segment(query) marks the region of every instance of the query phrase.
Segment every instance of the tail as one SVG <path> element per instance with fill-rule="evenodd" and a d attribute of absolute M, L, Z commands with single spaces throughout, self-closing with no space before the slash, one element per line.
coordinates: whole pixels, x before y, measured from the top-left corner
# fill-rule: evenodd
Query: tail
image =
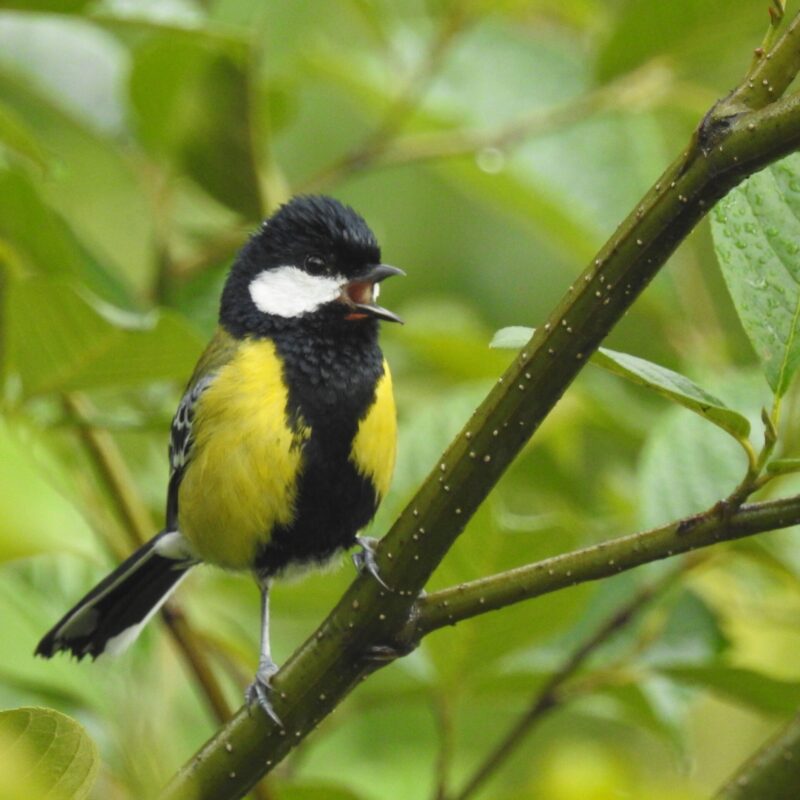
<path fill-rule="evenodd" d="M 178 532 L 164 531 L 145 544 L 98 584 L 68 612 L 39 642 L 34 654 L 49 658 L 61 651 L 71 651 L 79 660 L 89 654 L 93 659 L 105 652 L 113 654 L 122 652 L 137 636 L 145 624 L 159 609 L 196 561 L 192 559 L 186 542 Z"/>

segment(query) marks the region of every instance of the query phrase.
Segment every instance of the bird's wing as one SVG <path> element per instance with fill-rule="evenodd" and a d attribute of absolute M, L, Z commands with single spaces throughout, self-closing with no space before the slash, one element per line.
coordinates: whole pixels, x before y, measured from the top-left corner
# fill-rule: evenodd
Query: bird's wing
<path fill-rule="evenodd" d="M 193 424 L 198 401 L 203 393 L 213 382 L 219 370 L 233 358 L 238 345 L 237 340 L 219 328 L 200 358 L 177 409 L 172 421 L 170 433 L 169 452 L 170 476 L 167 497 L 166 524 L 168 530 L 176 530 L 178 509 L 178 491 L 185 469 L 191 458 L 193 439 Z"/>

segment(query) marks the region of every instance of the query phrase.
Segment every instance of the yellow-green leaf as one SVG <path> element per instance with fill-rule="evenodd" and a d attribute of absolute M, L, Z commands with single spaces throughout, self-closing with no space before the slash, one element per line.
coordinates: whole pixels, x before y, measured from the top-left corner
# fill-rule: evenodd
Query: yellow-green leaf
<path fill-rule="evenodd" d="M 20 708 L 0 712 L 0 795 L 6 800 L 82 800 L 88 796 L 99 769 L 99 760 L 96 746 L 81 726 L 74 720 L 59 712 L 44 708 Z"/>

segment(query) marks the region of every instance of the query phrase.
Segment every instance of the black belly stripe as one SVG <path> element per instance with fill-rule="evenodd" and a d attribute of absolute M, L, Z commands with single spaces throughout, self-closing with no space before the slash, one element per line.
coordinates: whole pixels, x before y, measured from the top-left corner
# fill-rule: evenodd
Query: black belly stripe
<path fill-rule="evenodd" d="M 354 336 L 335 341 L 319 335 L 311 337 L 288 334 L 274 337 L 277 350 L 283 361 L 285 378 L 289 389 L 287 416 L 296 424 L 302 419 L 312 430 L 303 447 L 303 467 L 298 483 L 293 523 L 275 528 L 256 559 L 256 568 L 262 574 L 273 575 L 293 564 L 325 561 L 339 549 L 352 546 L 357 533 L 374 517 L 378 498 L 371 480 L 359 474 L 350 460 L 351 447 L 359 425 L 374 401 L 377 383 L 383 373 L 383 358 L 377 343 L 377 331 L 370 325 L 354 328 Z"/>

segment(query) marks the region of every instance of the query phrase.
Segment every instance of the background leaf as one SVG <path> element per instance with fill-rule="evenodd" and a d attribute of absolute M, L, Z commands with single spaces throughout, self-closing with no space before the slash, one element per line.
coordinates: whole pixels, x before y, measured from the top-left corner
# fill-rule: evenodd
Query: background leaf
<path fill-rule="evenodd" d="M 137 48 L 131 80 L 131 100 L 142 140 L 155 152 L 169 155 L 218 201 L 227 205 L 251 221 L 262 217 L 262 204 L 253 148 L 264 146 L 255 130 L 259 109 L 251 106 L 256 94 L 242 65 L 242 55 L 228 52 L 215 40 L 198 35 L 177 41 L 167 36 L 158 36 Z M 243 126 L 230 124 L 231 119 L 245 121 Z"/>
<path fill-rule="evenodd" d="M 10 360 L 19 371 L 27 395 L 90 388 L 107 385 L 131 385 L 156 379 L 177 379 L 185 381 L 201 349 L 201 340 L 186 322 L 168 312 L 148 317 L 127 316 L 87 300 L 68 284 L 33 279 L 12 284 L 7 294 L 7 318 Z"/>
<path fill-rule="evenodd" d="M 34 797 L 50 800 L 82 800 L 88 796 L 98 772 L 98 758 L 96 746 L 79 724 L 65 715 L 51 709 L 37 708 L 20 708 L 0 712 L 0 763 L 4 764 L 0 780 L 3 796 L 11 800 Z M 24 789 L 36 791 L 36 794 L 23 794 Z"/>
<path fill-rule="evenodd" d="M 41 439 L 18 425 L 13 430 L 9 424 L 11 420 L 0 418 L 0 563 L 51 551 L 70 552 L 84 555 L 96 555 L 97 549 L 93 534 L 75 506 L 53 486 L 52 478 L 61 477 L 63 488 L 66 484 L 65 475 L 59 475 L 61 468 L 58 460 Z"/>
<path fill-rule="evenodd" d="M 679 681 L 694 685 L 704 686 L 727 697 L 741 701 L 767 712 L 780 715 L 787 715 L 800 705 L 800 682 L 780 681 L 754 671 L 727 666 L 683 666 L 661 669 L 664 673 Z"/>

